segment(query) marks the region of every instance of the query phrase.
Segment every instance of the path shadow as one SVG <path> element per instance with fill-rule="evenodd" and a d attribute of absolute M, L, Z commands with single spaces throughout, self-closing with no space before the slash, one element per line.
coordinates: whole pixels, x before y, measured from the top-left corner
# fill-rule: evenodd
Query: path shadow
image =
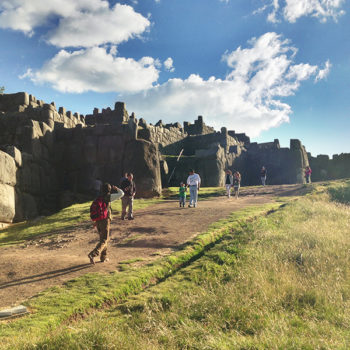
<path fill-rule="evenodd" d="M 171 244 L 157 240 L 155 241 L 150 240 L 138 239 L 139 240 L 135 240 L 128 242 L 120 242 L 114 245 L 115 247 L 132 248 L 156 248 L 154 249 L 170 248 L 174 250 L 178 250 L 183 248 L 184 244 Z"/>
<path fill-rule="evenodd" d="M 16 286 L 39 282 L 44 280 L 51 279 L 65 275 L 70 273 L 79 271 L 85 269 L 86 269 L 92 266 L 90 263 L 85 263 L 87 264 L 82 264 L 62 269 L 47 272 L 40 274 L 25 277 L 7 282 L 3 284 L 0 284 L 0 289 L 4 289 Z"/>
<path fill-rule="evenodd" d="M 177 203 L 178 205 L 177 201 L 174 207 L 175 208 L 166 208 L 153 210 L 138 212 L 136 214 L 137 217 L 151 214 L 152 216 L 153 214 L 162 215 L 164 212 L 177 211 L 179 210 Z"/>

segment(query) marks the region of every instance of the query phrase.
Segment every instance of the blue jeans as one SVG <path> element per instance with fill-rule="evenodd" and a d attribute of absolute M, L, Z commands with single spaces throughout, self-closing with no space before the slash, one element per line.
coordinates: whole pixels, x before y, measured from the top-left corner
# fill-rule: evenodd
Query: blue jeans
<path fill-rule="evenodd" d="M 190 199 L 189 204 L 192 205 L 196 206 L 198 198 L 198 187 L 195 185 L 193 186 L 188 187 L 190 188 Z"/>
<path fill-rule="evenodd" d="M 261 176 L 261 181 L 263 186 L 265 186 L 266 182 L 266 176 L 262 177 Z"/>
<path fill-rule="evenodd" d="M 186 199 L 185 195 L 184 197 L 180 197 L 179 200 L 180 206 L 184 206 L 183 207 L 185 206 Z"/>

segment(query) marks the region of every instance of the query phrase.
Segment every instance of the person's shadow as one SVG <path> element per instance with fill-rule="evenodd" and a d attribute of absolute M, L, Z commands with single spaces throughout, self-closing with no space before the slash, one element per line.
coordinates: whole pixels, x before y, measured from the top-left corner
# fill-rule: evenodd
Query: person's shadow
<path fill-rule="evenodd" d="M 90 263 L 85 263 L 87 264 L 82 264 L 62 269 L 55 270 L 47 272 L 41 274 L 33 275 L 27 277 L 19 278 L 21 279 L 16 279 L 6 283 L 0 284 L 0 289 L 4 289 L 9 288 L 15 286 L 22 285 L 39 282 L 45 280 L 54 278 L 65 275 L 70 273 L 79 271 L 88 268 L 92 266 Z"/>

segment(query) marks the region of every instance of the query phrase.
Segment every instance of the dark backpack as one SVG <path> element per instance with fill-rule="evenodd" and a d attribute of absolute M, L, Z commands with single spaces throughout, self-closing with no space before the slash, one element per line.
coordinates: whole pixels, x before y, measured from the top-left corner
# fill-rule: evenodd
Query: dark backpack
<path fill-rule="evenodd" d="M 108 218 L 108 206 L 103 197 L 99 196 L 101 197 L 97 197 L 92 203 L 90 207 L 90 216 L 93 221 L 100 221 Z"/>

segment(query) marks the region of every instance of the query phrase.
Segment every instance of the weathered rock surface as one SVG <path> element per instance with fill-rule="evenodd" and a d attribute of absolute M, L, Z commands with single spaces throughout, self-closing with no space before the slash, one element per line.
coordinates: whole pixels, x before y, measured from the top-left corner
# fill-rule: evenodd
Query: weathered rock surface
<path fill-rule="evenodd" d="M 332 161 L 319 157 L 315 159 L 307 155 L 305 149 L 300 140 L 291 140 L 290 148 L 281 148 L 278 140 L 262 144 L 252 143 L 247 135 L 223 128 L 218 132 L 205 124 L 201 115 L 193 124 L 188 122 L 164 124 L 161 120 L 155 125 L 149 124 L 143 119 L 137 119 L 134 113 L 128 114 L 124 102 L 117 102 L 113 109 L 107 108 L 100 110 L 95 108 L 92 114 L 85 116 L 69 111 L 62 107 L 57 110 L 54 102 L 46 103 L 26 93 L 22 93 L 0 95 L 0 151 L 0 183 L 1 189 L 0 206 L 1 212 L 0 221 L 6 222 L 19 221 L 55 211 L 62 205 L 69 205 L 80 196 L 91 193 L 93 180 L 99 177 L 102 181 L 118 185 L 122 176 L 127 172 L 134 172 L 138 196 L 147 197 L 160 195 L 162 186 L 173 185 L 178 186 L 181 181 L 186 181 L 189 169 L 193 168 L 202 176 L 202 186 L 222 186 L 225 180 L 224 169 L 239 170 L 242 175 L 242 185 L 257 185 L 260 180 L 260 170 L 263 165 L 268 168 L 268 184 L 297 183 L 304 182 L 304 169 L 310 162 L 315 168 L 313 174 L 321 173 L 323 177 L 338 176 L 349 173 L 349 160 L 346 155 L 334 156 Z M 177 156 L 181 153 L 182 157 L 177 162 Z M 337 172 L 334 168 L 343 170 Z M 170 173 L 172 178 L 169 184 Z"/>

